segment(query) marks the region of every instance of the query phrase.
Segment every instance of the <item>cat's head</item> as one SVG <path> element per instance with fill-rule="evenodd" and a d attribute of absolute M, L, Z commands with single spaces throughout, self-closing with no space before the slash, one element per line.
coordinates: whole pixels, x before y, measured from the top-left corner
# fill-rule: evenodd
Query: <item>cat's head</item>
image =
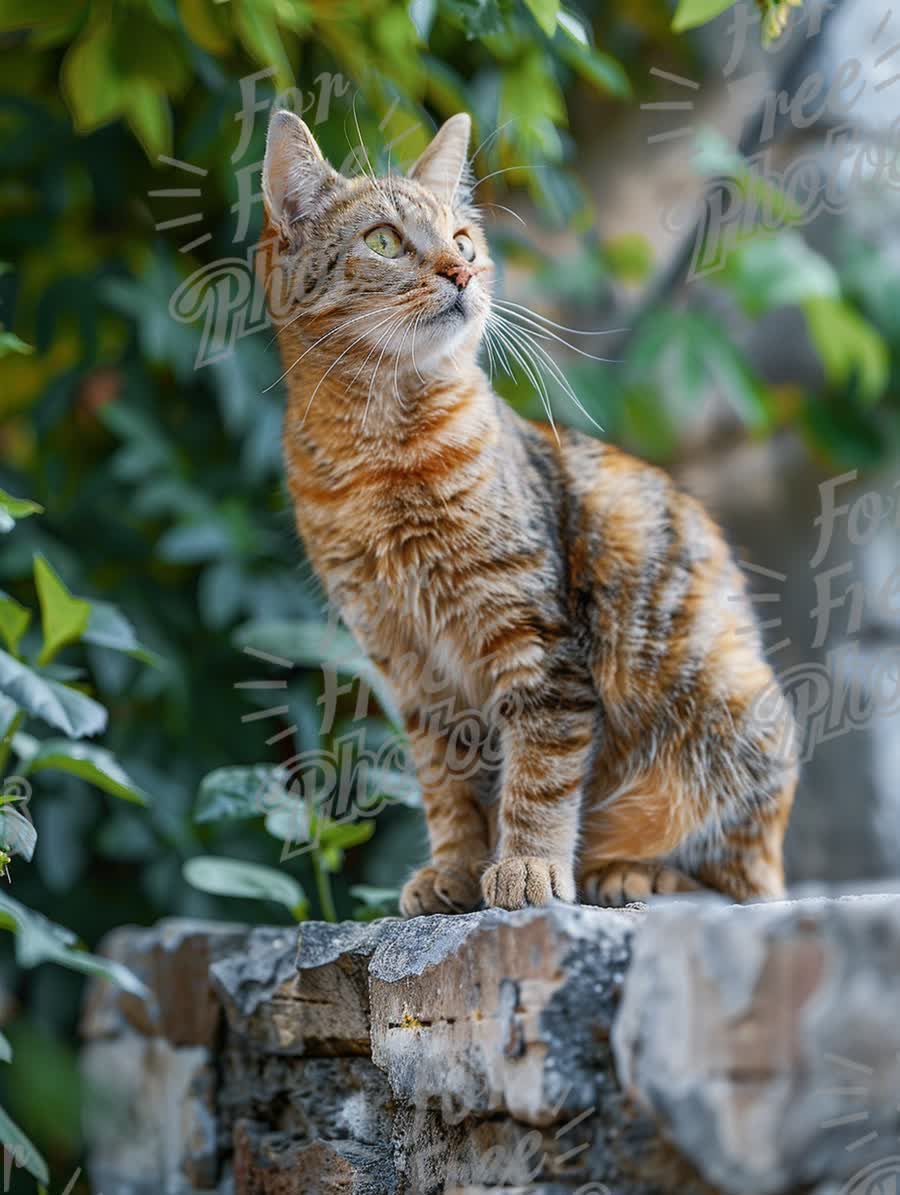
<path fill-rule="evenodd" d="M 263 194 L 268 222 L 277 246 L 277 266 L 269 280 L 270 305 L 277 325 L 316 339 L 329 336 L 322 348 L 355 341 L 351 361 L 372 349 L 372 367 L 381 354 L 412 362 L 417 370 L 477 347 L 489 312 L 489 283 L 493 268 L 466 182 L 470 117 L 460 113 L 446 122 L 407 174 L 376 178 L 370 168 L 357 177 L 344 177 L 326 162 L 305 122 L 290 112 L 278 111 L 270 121 L 263 174 Z"/>

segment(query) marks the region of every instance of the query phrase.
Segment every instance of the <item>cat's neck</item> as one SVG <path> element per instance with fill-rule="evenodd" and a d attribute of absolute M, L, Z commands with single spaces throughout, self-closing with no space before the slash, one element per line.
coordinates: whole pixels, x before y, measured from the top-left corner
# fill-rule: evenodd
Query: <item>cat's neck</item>
<path fill-rule="evenodd" d="M 440 450 L 442 444 L 461 444 L 476 436 L 490 440 L 498 422 L 496 400 L 486 375 L 471 355 L 456 361 L 446 359 L 430 367 L 400 366 L 394 361 L 360 370 L 359 364 L 335 363 L 335 353 L 320 353 L 282 344 L 288 402 L 285 423 L 285 444 L 307 458 L 311 468 L 339 473 L 373 462 L 399 469 L 416 468 L 423 457 Z"/>

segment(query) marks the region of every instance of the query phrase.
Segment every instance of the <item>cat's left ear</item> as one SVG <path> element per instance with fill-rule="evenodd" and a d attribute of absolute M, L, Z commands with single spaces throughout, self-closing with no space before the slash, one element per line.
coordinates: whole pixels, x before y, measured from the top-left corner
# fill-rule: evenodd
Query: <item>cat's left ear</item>
<path fill-rule="evenodd" d="M 438 131 L 428 146 L 409 171 L 410 177 L 429 189 L 445 203 L 451 204 L 466 170 L 471 126 L 471 120 L 468 114 L 460 113 L 448 119 Z"/>
<path fill-rule="evenodd" d="M 324 197 L 340 176 L 325 160 L 312 134 L 304 122 L 291 111 L 281 110 L 274 113 L 269 123 L 262 177 L 262 193 L 267 214 L 284 239 L 289 241 L 299 239 L 301 222 L 321 208 Z"/>

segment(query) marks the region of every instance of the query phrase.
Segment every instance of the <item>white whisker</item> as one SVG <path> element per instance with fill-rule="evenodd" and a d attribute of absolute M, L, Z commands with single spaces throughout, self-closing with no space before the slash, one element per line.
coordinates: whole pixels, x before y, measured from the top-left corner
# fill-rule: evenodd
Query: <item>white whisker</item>
<path fill-rule="evenodd" d="M 493 299 L 494 304 L 503 308 L 511 308 L 523 312 L 534 319 L 555 329 L 572 333 L 577 335 L 594 336 L 621 334 L 631 330 L 626 328 L 603 330 L 590 330 L 576 329 L 562 325 L 524 305 L 505 299 Z"/>
<path fill-rule="evenodd" d="M 361 319 L 383 314 L 383 311 L 368 311 L 345 321 L 337 327 L 329 331 L 306 348 L 284 372 L 269 386 L 264 389 L 262 393 L 267 393 L 286 377 L 309 352 L 330 337 L 338 333 L 351 324 Z"/>
<path fill-rule="evenodd" d="M 319 380 L 314 389 L 311 395 L 301 422 L 301 427 L 304 425 L 315 397 L 327 377 L 331 372 L 348 353 L 369 334 L 367 330 L 354 340 L 344 350 L 331 364 Z M 391 318 L 393 313 L 387 317 L 369 331 L 375 331 Z"/>

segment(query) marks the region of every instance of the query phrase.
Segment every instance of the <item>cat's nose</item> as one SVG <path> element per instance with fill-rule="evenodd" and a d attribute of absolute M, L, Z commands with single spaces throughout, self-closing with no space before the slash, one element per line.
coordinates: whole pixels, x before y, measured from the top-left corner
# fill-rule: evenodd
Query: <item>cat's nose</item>
<path fill-rule="evenodd" d="M 436 272 L 440 276 L 445 277 L 455 285 L 458 291 L 464 290 L 475 273 L 464 264 L 465 263 L 449 261 L 438 266 Z"/>

